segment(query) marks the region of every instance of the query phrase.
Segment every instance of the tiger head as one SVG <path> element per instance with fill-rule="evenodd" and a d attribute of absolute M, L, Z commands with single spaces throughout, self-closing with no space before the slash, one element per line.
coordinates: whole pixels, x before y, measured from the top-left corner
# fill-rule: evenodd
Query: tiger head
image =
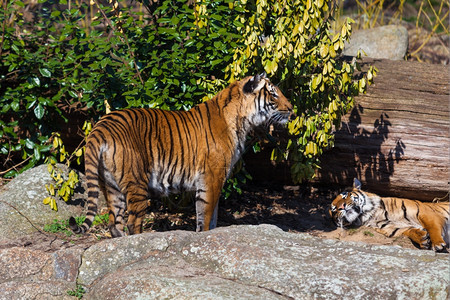
<path fill-rule="evenodd" d="M 254 76 L 243 79 L 243 90 L 245 98 L 243 105 L 248 105 L 243 109 L 254 112 L 250 115 L 252 125 L 260 125 L 265 123 L 269 125 L 274 124 L 286 124 L 294 115 L 292 105 L 277 86 L 270 82 L 265 73 Z"/>
<path fill-rule="evenodd" d="M 329 213 L 333 221 L 338 227 L 359 226 L 363 225 L 364 221 L 363 217 L 367 211 L 371 206 L 368 202 L 367 196 L 361 189 L 361 184 L 359 180 L 355 178 L 354 180 L 353 189 L 345 191 L 340 194 L 333 200 L 329 209 Z"/>

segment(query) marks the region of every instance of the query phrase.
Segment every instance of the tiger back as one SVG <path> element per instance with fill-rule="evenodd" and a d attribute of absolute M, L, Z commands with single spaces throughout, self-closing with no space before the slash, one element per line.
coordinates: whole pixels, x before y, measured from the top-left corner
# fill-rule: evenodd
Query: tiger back
<path fill-rule="evenodd" d="M 255 126 L 287 123 L 292 113 L 292 106 L 277 86 L 273 85 L 263 74 L 236 81 L 220 92 L 213 98 L 187 111 L 168 111 L 156 109 L 127 109 L 113 112 L 104 116 L 94 127 L 87 140 L 85 159 L 85 164 L 88 192 L 88 210 L 85 222 L 79 227 L 72 216 L 69 220 L 70 228 L 76 233 L 83 233 L 89 229 L 97 212 L 97 200 L 101 190 L 106 197 L 109 211 L 109 227 L 112 237 L 124 236 L 124 215 L 128 212 L 127 228 L 130 234 L 140 233 L 149 198 L 187 191 L 194 191 L 198 232 L 215 228 L 217 224 L 217 209 L 221 190 L 234 165 L 243 153 L 246 136 Z"/>
<path fill-rule="evenodd" d="M 450 227 L 449 214 L 449 202 L 445 202 L 431 203 L 399 198 L 387 197 L 380 197 L 375 194 L 366 192 L 361 190 L 361 184 L 355 177 L 353 188 L 338 195 L 332 202 L 330 206 L 329 213 L 333 221 L 338 227 L 365 226 L 371 227 L 389 237 L 395 237 L 401 235 L 407 236 L 417 247 L 439 251 L 443 251 L 449 247 L 449 231 Z"/>

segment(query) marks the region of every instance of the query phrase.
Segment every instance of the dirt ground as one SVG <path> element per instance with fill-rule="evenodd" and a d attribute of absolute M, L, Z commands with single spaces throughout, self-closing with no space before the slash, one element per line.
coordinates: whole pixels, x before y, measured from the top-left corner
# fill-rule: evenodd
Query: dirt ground
<path fill-rule="evenodd" d="M 226 200 L 222 199 L 219 207 L 218 226 L 221 227 L 240 224 L 273 224 L 285 231 L 294 232 L 304 232 L 320 238 L 335 239 L 345 241 L 358 241 L 372 244 L 385 245 L 398 245 L 405 248 L 416 249 L 409 239 L 402 237 L 394 239 L 386 237 L 369 228 L 364 227 L 349 230 L 337 229 L 328 216 L 328 206 L 332 200 L 339 192 L 307 186 L 268 186 L 250 184 L 244 187 L 241 195 L 235 194 Z M 110 238 L 105 224 L 100 224 L 92 228 L 88 234 L 80 236 L 67 236 L 63 233 L 57 233 L 39 232 L 21 239 L 0 244 L 0 249 L 15 246 L 37 249 L 49 252 L 78 245 L 86 248 L 100 240 Z M 178 230 L 195 231 L 195 209 L 192 203 L 180 211 L 169 210 L 170 203 L 159 201 L 155 201 L 147 215 L 144 224 L 144 232 Z"/>

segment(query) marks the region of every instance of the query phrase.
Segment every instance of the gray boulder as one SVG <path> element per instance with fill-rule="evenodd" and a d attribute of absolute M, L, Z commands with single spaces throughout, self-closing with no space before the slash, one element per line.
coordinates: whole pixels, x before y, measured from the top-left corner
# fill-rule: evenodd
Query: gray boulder
<path fill-rule="evenodd" d="M 449 255 L 422 250 L 411 250 L 390 246 L 373 246 L 366 244 L 325 240 L 302 233 L 288 233 L 272 225 L 222 227 L 208 232 L 201 233 L 182 231 L 148 233 L 101 241 L 89 247 L 77 245 L 50 253 L 46 251 L 20 247 L 0 248 L 0 299 L 63 299 L 68 297 L 67 291 L 75 290 L 78 284 L 86 289 L 83 299 L 290 299 L 439 299 L 449 299 Z"/>
<path fill-rule="evenodd" d="M 364 50 L 368 57 L 374 58 L 396 60 L 403 60 L 408 50 L 408 33 L 406 27 L 395 25 L 386 25 L 388 26 L 383 26 L 365 30 L 359 30 L 352 33 L 349 43 L 346 43 L 343 54 L 349 56 L 356 56 L 359 49 Z"/>
<path fill-rule="evenodd" d="M 47 165 L 41 165 L 24 172 L 7 184 L 0 192 L 0 240 L 18 238 L 29 235 L 31 233 L 36 232 L 38 227 L 41 231 L 45 224 L 51 224 L 54 219 L 62 220 L 67 219 L 72 215 L 77 216 L 83 214 L 83 207 L 79 205 L 83 203 L 87 196 L 86 188 L 80 183 L 85 181 L 83 174 L 79 173 L 80 182 L 75 189 L 75 194 L 72 200 L 66 203 L 63 201 L 58 201 L 58 212 L 51 210 L 49 206 L 43 204 L 43 199 L 49 195 L 45 187 L 46 184 L 54 183 L 47 169 Z M 64 165 L 58 164 L 57 167 L 62 169 L 67 176 L 68 168 Z"/>
<path fill-rule="evenodd" d="M 448 255 L 428 251 L 408 250 L 397 247 L 375 246 L 359 243 L 346 243 L 330 240 L 323 240 L 306 234 L 288 233 L 272 225 L 238 226 L 225 227 L 202 233 L 178 231 L 162 233 L 148 233 L 100 242 L 84 252 L 79 272 L 78 283 L 88 288 L 87 299 L 141 299 L 164 298 L 191 299 L 271 299 L 290 298 L 297 299 L 322 298 L 326 299 L 361 298 L 381 299 L 394 298 L 432 298 L 445 299 L 448 295 Z"/>
<path fill-rule="evenodd" d="M 0 250 L 0 285 L 0 299 L 75 299 L 69 296 L 67 292 L 76 289 L 76 279 L 81 256 L 83 250 L 79 247 L 61 250 L 55 253 L 49 253 L 45 251 L 38 251 L 20 247 L 13 247 Z"/>

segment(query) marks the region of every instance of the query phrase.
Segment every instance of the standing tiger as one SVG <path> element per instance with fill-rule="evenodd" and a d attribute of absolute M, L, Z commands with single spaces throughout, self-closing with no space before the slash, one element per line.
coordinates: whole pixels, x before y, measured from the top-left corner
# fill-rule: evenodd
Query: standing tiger
<path fill-rule="evenodd" d="M 329 212 L 335 224 L 340 227 L 355 226 L 361 226 L 363 225 L 374 228 L 383 234 L 389 237 L 394 237 L 402 234 L 411 239 L 411 241 L 421 248 L 430 248 L 436 251 L 442 251 L 449 247 L 449 231 L 450 227 L 449 214 L 449 202 L 429 203 L 406 199 L 386 197 L 379 197 L 378 195 L 362 191 L 360 182 L 355 177 L 352 191 L 343 192 L 335 198 L 332 202 Z"/>
<path fill-rule="evenodd" d="M 90 228 L 97 212 L 97 201 L 101 189 L 107 200 L 109 212 L 109 229 L 112 237 L 124 236 L 124 213 L 128 212 L 127 228 L 130 234 L 141 233 L 143 220 L 147 207 L 147 199 L 179 192 L 191 191 L 195 192 L 195 198 L 197 231 L 205 231 L 216 227 L 217 221 L 218 202 L 222 188 L 234 165 L 243 153 L 246 137 L 250 131 L 257 126 L 265 124 L 286 124 L 293 113 L 292 105 L 277 86 L 274 85 L 262 74 L 234 82 L 211 99 L 187 111 L 167 111 L 156 109 L 127 109 L 113 112 L 104 116 L 95 126 L 87 139 L 85 163 L 88 193 L 88 210 L 85 222 L 79 227 L 72 216 L 69 221 L 70 227 L 75 233 L 84 233 Z"/>

